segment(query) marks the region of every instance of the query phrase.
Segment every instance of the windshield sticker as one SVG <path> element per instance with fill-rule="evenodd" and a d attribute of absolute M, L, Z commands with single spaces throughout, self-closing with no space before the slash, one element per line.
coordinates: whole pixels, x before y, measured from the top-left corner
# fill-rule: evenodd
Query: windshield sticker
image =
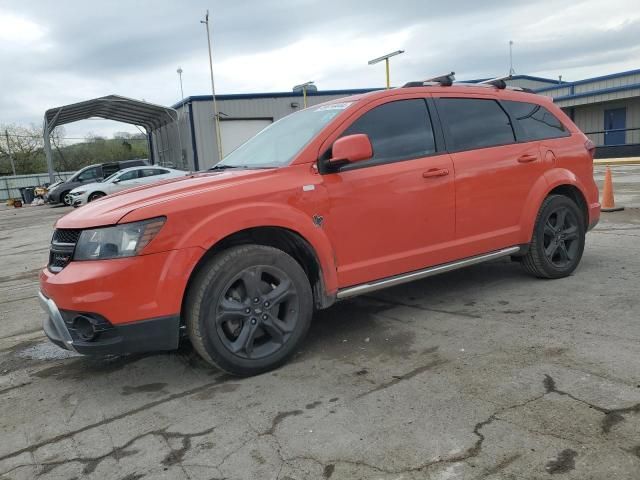
<path fill-rule="evenodd" d="M 354 102 L 343 102 L 341 103 L 337 103 L 321 106 L 315 110 L 316 112 L 332 110 L 343 110 L 350 106 Z"/>

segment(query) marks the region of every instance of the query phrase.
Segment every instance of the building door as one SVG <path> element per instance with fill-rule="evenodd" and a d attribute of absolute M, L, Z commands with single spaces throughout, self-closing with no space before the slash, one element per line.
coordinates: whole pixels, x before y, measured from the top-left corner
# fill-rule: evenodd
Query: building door
<path fill-rule="evenodd" d="M 626 131 L 623 130 L 626 128 L 626 107 L 621 107 L 623 108 L 609 109 L 604 111 L 605 145 L 622 145 L 626 143 Z"/>
<path fill-rule="evenodd" d="M 221 119 L 220 124 L 221 138 L 222 136 L 223 155 L 227 155 L 272 123 L 272 119 Z"/>

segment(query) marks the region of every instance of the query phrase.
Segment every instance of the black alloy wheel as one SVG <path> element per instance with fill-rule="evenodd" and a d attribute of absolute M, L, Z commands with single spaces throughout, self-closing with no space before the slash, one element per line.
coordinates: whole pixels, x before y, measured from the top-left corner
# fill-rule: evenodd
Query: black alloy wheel
<path fill-rule="evenodd" d="M 543 243 L 545 256 L 550 263 L 559 268 L 566 268 L 578 254 L 580 243 L 578 236 L 579 232 L 578 220 L 573 212 L 566 206 L 559 206 L 549 214 L 544 225 Z"/>
<path fill-rule="evenodd" d="M 227 285 L 224 293 L 217 303 L 215 314 L 211 320 L 215 322 L 218 336 L 228 350 L 239 357 L 251 359 L 263 358 L 276 352 L 288 340 L 298 321 L 299 309 L 298 293 L 294 284 L 284 271 L 267 265 L 260 265 L 246 268 L 236 275 Z"/>
<path fill-rule="evenodd" d="M 308 331 L 313 313 L 313 296 L 308 278 L 302 266 L 292 257 L 283 251 L 275 248 L 261 245 L 243 245 L 229 248 L 209 258 L 199 269 L 190 285 L 184 304 L 184 317 L 189 337 L 196 351 L 209 363 L 231 374 L 242 376 L 255 375 L 280 366 L 293 354 Z"/>
<path fill-rule="evenodd" d="M 578 206 L 571 198 L 561 195 L 550 195 L 544 201 L 539 211 L 534 228 L 532 238 L 527 252 L 520 260 L 525 271 L 540 278 L 559 278 L 568 276 L 576 269 L 582 257 L 585 244 L 585 234 L 586 224 L 583 213 Z"/>

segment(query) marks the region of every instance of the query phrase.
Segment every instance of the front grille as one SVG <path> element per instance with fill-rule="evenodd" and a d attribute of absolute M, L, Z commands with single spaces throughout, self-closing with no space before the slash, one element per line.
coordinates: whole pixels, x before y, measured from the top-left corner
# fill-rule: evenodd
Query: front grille
<path fill-rule="evenodd" d="M 49 258 L 48 269 L 53 273 L 59 273 L 72 260 L 75 248 L 81 233 L 81 230 L 77 229 L 55 229 L 52 239 Z"/>

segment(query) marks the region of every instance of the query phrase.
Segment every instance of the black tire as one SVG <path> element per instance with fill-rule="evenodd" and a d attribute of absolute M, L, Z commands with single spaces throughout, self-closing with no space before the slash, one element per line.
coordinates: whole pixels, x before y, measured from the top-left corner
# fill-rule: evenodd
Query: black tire
<path fill-rule="evenodd" d="M 70 191 L 64 191 L 60 196 L 60 202 L 67 206 L 72 206 L 71 200 L 69 196 Z"/>
<path fill-rule="evenodd" d="M 583 254 L 585 242 L 585 224 L 583 213 L 572 199 L 561 195 L 550 195 L 544 201 L 538 213 L 531 242 L 527 254 L 522 257 L 521 264 L 526 272 L 539 278 L 561 278 L 570 275 L 577 267 Z"/>
<path fill-rule="evenodd" d="M 275 248 L 258 245 L 245 245 L 230 248 L 209 259 L 198 272 L 187 293 L 184 311 L 188 335 L 196 351 L 209 363 L 233 375 L 244 376 L 254 375 L 276 368 L 284 363 L 294 352 L 305 336 L 309 328 L 313 312 L 313 297 L 308 278 L 299 263 L 285 252 Z"/>
<path fill-rule="evenodd" d="M 105 196 L 105 193 L 101 192 L 95 192 L 90 195 L 89 196 L 87 201 L 88 203 L 103 197 Z"/>

